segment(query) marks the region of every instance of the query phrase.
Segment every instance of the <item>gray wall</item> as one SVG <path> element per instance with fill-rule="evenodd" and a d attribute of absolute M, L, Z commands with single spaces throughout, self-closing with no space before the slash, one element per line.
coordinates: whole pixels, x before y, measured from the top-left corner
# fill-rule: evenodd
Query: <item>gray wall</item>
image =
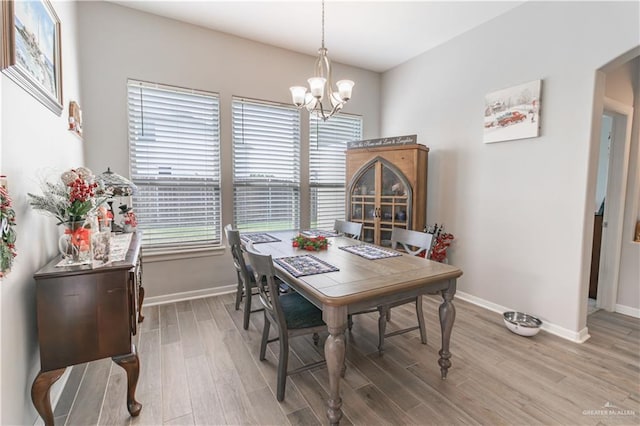
<path fill-rule="evenodd" d="M 591 240 L 585 233 L 587 217 L 593 217 L 595 187 L 587 187 L 587 180 L 595 182 L 595 168 L 591 171 L 591 119 L 594 102 L 595 70 L 639 44 L 639 4 L 634 2 L 528 2 L 523 5 L 479 27 L 384 74 L 382 85 L 382 135 L 417 133 L 419 140 L 430 147 L 428 221 L 442 223 L 457 237 L 450 260 L 465 271 L 458 288 L 486 306 L 496 309 L 503 307 L 531 313 L 552 325 L 555 332 L 577 340 L 584 335 L 587 274 Z M 493 144 L 483 144 L 483 98 L 489 92 L 536 79 L 544 80 L 541 107 L 541 137 Z"/>
<path fill-rule="evenodd" d="M 223 225 L 232 221 L 232 201 L 231 99 L 234 95 L 279 102 L 290 103 L 289 86 L 304 82 L 313 71 L 315 58 L 141 12 L 117 5 L 99 2 L 84 2 L 79 4 L 81 41 L 80 45 L 82 82 L 85 99 L 83 107 L 88 166 L 103 171 L 108 165 L 117 173 L 128 175 L 128 152 L 126 102 L 126 80 L 130 78 L 215 92 L 220 93 L 221 117 L 221 148 Z M 145 281 L 148 294 L 151 298 L 172 294 L 178 297 L 200 295 L 214 288 L 235 283 L 235 277 L 228 252 L 219 251 L 215 253 L 200 253 L 199 257 L 184 259 L 170 254 L 158 257 L 145 256 Z M 363 115 L 363 138 L 378 137 L 379 131 L 380 74 L 334 63 L 334 77 L 348 77 L 356 82 L 353 99 L 345 106 L 345 112 Z M 307 126 L 303 126 L 303 141 L 307 140 Z"/>
<path fill-rule="evenodd" d="M 17 256 L 12 270 L 0 284 L 1 320 L 0 368 L 2 393 L 0 425 L 22 425 L 33 424 L 37 415 L 30 399 L 31 384 L 40 368 L 36 324 L 34 273 L 57 253 L 57 240 L 60 232 L 53 219 L 37 213 L 28 206 L 26 192 L 40 192 L 38 177 L 49 177 L 55 179 L 63 170 L 84 164 L 83 151 L 86 143 L 68 131 L 68 103 L 75 99 L 82 107 L 83 101 L 79 87 L 77 58 L 76 3 L 52 1 L 52 5 L 60 19 L 62 28 L 63 111 L 61 116 L 57 116 L 5 76 L 1 75 L 1 96 L 0 163 L 1 173 L 8 175 L 10 195 L 13 199 L 17 217 Z M 62 380 L 50 392 L 55 400 Z"/>

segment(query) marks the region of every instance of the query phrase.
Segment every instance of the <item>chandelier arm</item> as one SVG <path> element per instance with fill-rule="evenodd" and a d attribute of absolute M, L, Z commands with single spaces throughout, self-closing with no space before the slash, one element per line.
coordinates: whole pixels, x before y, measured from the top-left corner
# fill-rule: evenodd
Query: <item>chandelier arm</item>
<path fill-rule="evenodd" d="M 324 57 L 323 55 L 327 76 L 326 74 L 327 83 L 325 87 L 326 92 L 329 96 L 332 94 L 333 88 L 332 73 L 331 64 L 329 59 L 327 55 L 328 52 L 325 48 L 324 53 Z"/>
<path fill-rule="evenodd" d="M 333 108 L 329 116 L 330 117 L 336 114 L 342 106 L 342 103 L 337 103 Z"/>
<path fill-rule="evenodd" d="M 323 61 L 324 56 L 322 53 L 322 48 L 318 50 L 318 57 L 315 62 L 315 67 L 314 76 L 317 77 L 324 77 L 323 66 L 324 59 Z"/>
<path fill-rule="evenodd" d="M 322 121 L 326 121 L 329 117 L 325 114 L 323 106 L 321 102 L 317 102 L 319 103 L 315 106 L 319 106 L 319 112 L 318 110 L 320 117 L 324 120 Z"/>

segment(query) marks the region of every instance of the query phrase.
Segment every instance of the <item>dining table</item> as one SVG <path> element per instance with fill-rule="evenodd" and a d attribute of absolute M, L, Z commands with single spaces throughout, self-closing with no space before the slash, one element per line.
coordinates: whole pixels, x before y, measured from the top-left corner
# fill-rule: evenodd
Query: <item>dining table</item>
<path fill-rule="evenodd" d="M 439 317 L 441 329 L 441 345 L 438 362 L 443 380 L 446 376 L 451 365 L 450 340 L 455 318 L 454 296 L 456 292 L 456 281 L 463 273 L 458 267 L 411 255 L 339 235 L 333 236 L 330 232 L 304 233 L 312 238 L 326 238 L 328 246 L 318 251 L 312 251 L 292 244 L 299 231 L 266 232 L 253 241 L 255 251 L 272 256 L 277 276 L 292 288 L 321 309 L 329 333 L 324 347 L 329 380 L 329 393 L 327 417 L 331 425 L 338 425 L 343 415 L 340 382 L 345 360 L 345 331 L 348 325 L 348 315 L 424 294 L 441 294 L 442 302 L 439 307 Z"/>

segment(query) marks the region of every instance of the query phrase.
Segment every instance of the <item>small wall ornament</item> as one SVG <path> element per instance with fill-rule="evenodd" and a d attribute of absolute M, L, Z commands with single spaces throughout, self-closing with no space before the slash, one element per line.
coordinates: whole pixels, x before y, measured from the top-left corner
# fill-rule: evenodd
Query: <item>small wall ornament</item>
<path fill-rule="evenodd" d="M 82 138 L 82 113 L 80 108 L 77 102 L 71 101 L 69 104 L 69 116 L 68 120 L 69 124 L 69 129 L 67 129 Z"/>
<path fill-rule="evenodd" d="M 17 236 L 14 228 L 16 224 L 15 217 L 15 212 L 12 207 L 12 201 L 8 193 L 5 176 L 0 176 L 0 278 L 4 277 L 10 270 L 14 259 L 17 255 L 15 244 Z"/>

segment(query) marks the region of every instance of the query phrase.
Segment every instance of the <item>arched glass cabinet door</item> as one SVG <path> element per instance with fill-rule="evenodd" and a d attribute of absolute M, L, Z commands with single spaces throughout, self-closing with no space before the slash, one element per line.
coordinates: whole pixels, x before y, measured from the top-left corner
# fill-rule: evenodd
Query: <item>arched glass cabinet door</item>
<path fill-rule="evenodd" d="M 374 242 L 375 222 L 377 210 L 376 195 L 376 162 L 370 162 L 355 178 L 350 187 L 349 212 L 348 220 L 363 223 L 363 232 L 362 237 L 363 241 Z"/>
<path fill-rule="evenodd" d="M 412 198 L 411 187 L 406 177 L 393 165 L 382 160 L 380 172 L 381 174 L 380 181 L 381 185 L 379 203 L 379 244 L 385 246 L 391 246 L 391 232 L 393 227 L 398 227 L 406 229 L 411 229 L 412 208 L 411 203 Z"/>
<path fill-rule="evenodd" d="M 408 181 L 402 172 L 385 159 L 375 158 L 365 165 L 355 174 L 349 187 L 348 206 L 349 215 L 348 220 L 363 223 L 363 241 L 377 244 L 390 245 L 391 230 L 394 226 L 410 229 L 411 225 L 411 209 L 412 191 Z"/>

